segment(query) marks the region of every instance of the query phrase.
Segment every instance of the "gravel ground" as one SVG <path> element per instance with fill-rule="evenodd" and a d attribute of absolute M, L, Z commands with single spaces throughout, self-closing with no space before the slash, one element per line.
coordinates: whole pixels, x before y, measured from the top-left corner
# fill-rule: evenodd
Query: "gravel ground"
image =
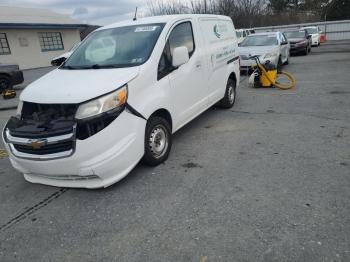
<path fill-rule="evenodd" d="M 330 42 L 318 48 L 314 48 L 309 56 L 291 57 L 291 63 L 285 69 L 295 75 L 298 83 L 296 89 L 288 91 L 249 88 L 246 80 L 241 83 L 238 102 L 232 110 L 210 109 L 175 134 L 173 149 L 168 162 L 153 169 L 139 165 L 122 181 L 104 190 L 63 189 L 27 183 L 20 174 L 13 170 L 7 157 L 0 154 L 0 261 L 194 261 L 350 261 L 350 87 L 348 81 L 350 62 L 350 41 L 338 42 Z M 0 126 L 4 125 L 6 120 L 15 111 L 0 111 Z"/>

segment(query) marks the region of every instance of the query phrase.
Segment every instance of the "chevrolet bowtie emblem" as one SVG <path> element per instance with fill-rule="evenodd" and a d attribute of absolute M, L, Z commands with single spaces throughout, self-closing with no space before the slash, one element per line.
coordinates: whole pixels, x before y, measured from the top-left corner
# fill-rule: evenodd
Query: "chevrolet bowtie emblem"
<path fill-rule="evenodd" d="M 33 140 L 29 141 L 29 146 L 33 147 L 31 148 L 33 149 L 37 149 L 35 150 L 39 149 L 47 144 L 47 140 L 45 139 L 40 139 L 38 140 Z"/>

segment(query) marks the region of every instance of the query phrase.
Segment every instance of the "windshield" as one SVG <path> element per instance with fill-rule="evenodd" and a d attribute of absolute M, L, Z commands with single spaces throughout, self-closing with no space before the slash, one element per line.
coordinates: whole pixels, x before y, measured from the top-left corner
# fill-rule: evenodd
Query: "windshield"
<path fill-rule="evenodd" d="M 75 44 L 74 44 L 70 50 L 69 51 L 69 52 L 73 52 L 77 49 L 80 44 L 80 42 Z"/>
<path fill-rule="evenodd" d="M 285 32 L 285 34 L 287 37 L 288 38 L 305 38 L 305 31 L 303 30 L 299 31 L 293 31 Z"/>
<path fill-rule="evenodd" d="M 242 34 L 240 31 L 236 31 L 236 34 L 237 38 L 240 38 Z"/>
<path fill-rule="evenodd" d="M 147 61 L 164 26 L 164 24 L 147 24 L 114 28 L 97 31 L 91 34 L 85 41 L 81 43 L 66 62 L 61 68 L 68 69 L 90 69 L 127 67 L 141 65 Z"/>
<path fill-rule="evenodd" d="M 306 29 L 309 35 L 310 34 L 317 34 L 318 32 L 317 28 L 306 28 Z"/>
<path fill-rule="evenodd" d="M 267 46 L 278 45 L 278 41 L 276 35 L 252 35 L 245 38 L 245 39 L 241 44 L 241 46 Z"/>

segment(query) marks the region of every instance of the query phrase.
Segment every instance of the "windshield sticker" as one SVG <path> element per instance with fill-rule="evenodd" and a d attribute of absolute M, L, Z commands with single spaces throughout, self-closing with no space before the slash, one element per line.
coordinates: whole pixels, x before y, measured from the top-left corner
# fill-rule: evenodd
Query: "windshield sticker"
<path fill-rule="evenodd" d="M 149 32 L 154 31 L 160 26 L 143 26 L 141 27 L 137 27 L 135 30 L 135 32 Z"/>
<path fill-rule="evenodd" d="M 131 60 L 131 63 L 142 63 L 143 59 L 144 58 L 135 58 Z"/>

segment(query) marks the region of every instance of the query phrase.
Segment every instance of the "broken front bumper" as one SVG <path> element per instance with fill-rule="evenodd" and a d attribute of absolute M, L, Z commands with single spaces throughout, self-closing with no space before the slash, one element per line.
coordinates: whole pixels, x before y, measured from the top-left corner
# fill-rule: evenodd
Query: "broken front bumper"
<path fill-rule="evenodd" d="M 36 143 L 44 143 L 47 145 L 53 145 L 58 141 L 73 142 L 73 146 L 72 151 L 63 151 L 58 155 L 43 154 L 43 155 L 20 154 L 14 150 L 16 145 L 30 142 L 28 138 L 21 139 L 9 136 L 5 128 L 3 134 L 6 147 L 10 154 L 10 160 L 15 169 L 23 173 L 25 178 L 30 182 L 62 187 L 72 187 L 95 188 L 106 187 L 124 178 L 136 165 L 142 157 L 144 152 L 144 136 L 146 121 L 124 110 L 116 119 L 105 128 L 87 139 L 81 140 L 77 139 L 73 136 L 68 135 L 64 137 L 50 137 L 44 142 L 35 140 Z"/>

